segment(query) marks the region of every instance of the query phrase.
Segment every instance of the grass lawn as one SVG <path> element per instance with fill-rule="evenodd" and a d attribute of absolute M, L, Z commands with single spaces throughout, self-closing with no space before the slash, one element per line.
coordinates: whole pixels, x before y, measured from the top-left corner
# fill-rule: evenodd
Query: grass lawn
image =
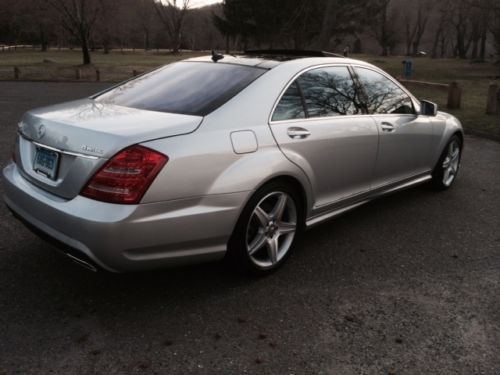
<path fill-rule="evenodd" d="M 414 70 L 413 80 L 448 84 L 457 80 L 462 86 L 462 102 L 461 109 L 451 110 L 446 109 L 447 93 L 427 87 L 410 88 L 410 90 L 417 98 L 430 100 L 436 102 L 440 109 L 451 113 L 461 120 L 465 128 L 477 130 L 500 136 L 500 115 L 494 116 L 489 116 L 485 114 L 488 90 L 490 83 L 496 79 L 496 83 L 500 84 L 500 66 L 490 63 L 471 63 L 467 60 L 447 59 L 413 58 Z M 403 75 L 402 57 L 394 57 L 386 58 L 365 56 L 361 58 L 378 66 L 396 77 Z"/>
<path fill-rule="evenodd" d="M 154 52 L 134 51 L 129 50 L 122 52 L 117 50 L 107 54 L 100 52 L 92 52 L 92 66 L 81 66 L 82 56 L 80 51 L 76 50 L 52 50 L 44 53 L 30 50 L 20 50 L 13 52 L 0 52 L 0 80 L 13 79 L 13 69 L 16 65 L 20 70 L 20 79 L 27 80 L 40 80 L 61 81 L 76 80 L 76 68 L 81 69 L 81 80 L 92 81 L 96 79 L 96 69 L 100 69 L 102 82 L 118 82 L 130 78 L 134 71 L 143 72 L 154 69 L 156 67 L 182 59 L 202 55 L 207 53 L 186 52 L 179 54 L 173 54 L 167 51 Z"/>
<path fill-rule="evenodd" d="M 207 54 L 202 52 L 185 52 L 175 56 L 167 51 L 152 52 L 136 51 L 122 51 L 117 50 L 105 55 L 101 51 L 92 53 L 93 65 L 89 67 L 81 67 L 81 53 L 77 50 L 53 50 L 43 53 L 30 50 L 20 50 L 10 52 L 0 52 L 0 80 L 13 79 L 13 67 L 17 66 L 21 70 L 20 79 L 29 80 L 76 80 L 75 68 L 80 68 L 82 80 L 91 81 L 96 79 L 96 68 L 100 69 L 102 81 L 117 82 L 131 77 L 134 70 L 141 72 L 150 70 L 158 66 L 185 58 Z M 489 85 L 494 79 L 499 82 L 500 66 L 490 63 L 473 63 L 456 59 L 432 59 L 423 57 L 413 59 L 414 65 L 414 75 L 411 79 L 430 82 L 449 83 L 456 80 L 463 86 L 462 109 L 449 111 L 459 118 L 466 128 L 482 131 L 500 137 L 500 116 L 485 116 L 486 100 Z M 403 67 L 401 63 L 404 58 L 400 56 L 388 57 L 382 57 L 361 55 L 352 57 L 368 61 L 387 71 L 396 77 L 402 75 Z M 439 90 L 418 87 L 410 89 L 418 98 L 431 100 L 437 103 L 441 109 L 446 110 L 447 94 Z"/>

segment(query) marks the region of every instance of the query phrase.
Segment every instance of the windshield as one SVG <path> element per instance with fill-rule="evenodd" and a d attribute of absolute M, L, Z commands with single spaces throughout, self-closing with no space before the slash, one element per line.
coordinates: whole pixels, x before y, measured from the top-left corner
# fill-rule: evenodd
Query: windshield
<path fill-rule="evenodd" d="M 100 95 L 94 99 L 100 102 L 147 110 L 192 115 L 205 116 L 221 106 L 245 88 L 253 81 L 267 71 L 266 69 L 230 64 L 198 62 L 180 62 L 171 64 L 124 83 Z"/>

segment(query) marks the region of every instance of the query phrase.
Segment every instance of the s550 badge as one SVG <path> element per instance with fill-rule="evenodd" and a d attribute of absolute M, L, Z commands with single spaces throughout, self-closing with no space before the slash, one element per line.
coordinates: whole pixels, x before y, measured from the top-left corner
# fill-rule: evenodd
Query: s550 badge
<path fill-rule="evenodd" d="M 104 150 L 92 146 L 86 145 L 82 145 L 81 149 L 84 151 L 92 153 L 100 154 L 100 155 L 104 154 Z"/>

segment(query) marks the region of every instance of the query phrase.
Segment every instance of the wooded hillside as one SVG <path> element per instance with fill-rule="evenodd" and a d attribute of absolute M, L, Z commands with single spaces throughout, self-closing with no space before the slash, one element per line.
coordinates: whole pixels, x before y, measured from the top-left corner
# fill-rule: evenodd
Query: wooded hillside
<path fill-rule="evenodd" d="M 169 48 L 175 52 L 180 49 L 201 50 L 242 50 L 250 48 L 277 48 L 318 49 L 341 52 L 348 46 L 350 51 L 385 55 L 426 53 L 435 57 L 453 57 L 485 60 L 498 57 L 500 46 L 500 0 L 231 0 L 225 0 L 220 4 L 194 9 L 189 0 L 50 0 L 2 0 L 3 5 L 0 9 L 0 45 L 16 45 L 35 44 L 43 51 L 50 47 L 82 47 L 84 63 L 91 63 L 91 51 L 97 49 L 107 50 L 124 48 L 148 49 Z"/>

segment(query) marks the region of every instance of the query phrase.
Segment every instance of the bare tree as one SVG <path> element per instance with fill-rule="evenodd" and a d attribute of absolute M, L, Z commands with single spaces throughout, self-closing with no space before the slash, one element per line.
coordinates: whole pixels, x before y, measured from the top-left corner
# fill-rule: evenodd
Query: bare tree
<path fill-rule="evenodd" d="M 182 40 L 182 33 L 186 15 L 190 5 L 190 0 L 179 0 L 181 1 L 173 0 L 162 0 L 155 2 L 155 8 L 160 19 L 165 27 L 171 42 L 172 50 L 175 54 L 179 51 Z"/>
<path fill-rule="evenodd" d="M 370 28 L 373 35 L 381 47 L 382 49 L 381 56 L 388 56 L 392 51 L 398 42 L 397 35 L 397 24 L 396 19 L 391 12 L 391 0 L 372 0 L 370 7 L 370 13 L 372 13 Z"/>
<path fill-rule="evenodd" d="M 91 64 L 90 43 L 92 32 L 98 19 L 105 10 L 105 0 L 47 0 L 48 4 L 54 8 L 60 17 L 60 21 L 62 25 L 79 43 L 81 47 L 83 56 L 83 64 L 87 65 Z"/>
<path fill-rule="evenodd" d="M 491 0 L 470 0 L 471 9 L 470 14 L 471 29 L 472 49 L 470 59 L 475 60 L 484 61 L 486 56 L 486 42 L 488 34 L 489 25 L 493 17 L 495 10 L 494 2 Z"/>
<path fill-rule="evenodd" d="M 453 8 L 451 20 L 455 30 L 455 38 L 454 55 L 462 59 L 466 59 L 472 41 L 471 32 L 471 26 L 470 17 L 471 5 L 468 0 L 458 0 L 453 4 Z"/>
<path fill-rule="evenodd" d="M 434 33 L 434 38 L 432 46 L 431 57 L 436 59 L 438 56 L 438 48 L 441 47 L 440 57 L 444 57 L 446 42 L 448 35 L 449 28 L 450 24 L 450 2 L 453 0 L 446 0 L 441 2 L 437 11 L 437 21 L 436 23 L 437 27 Z"/>
<path fill-rule="evenodd" d="M 434 3 L 429 0 L 417 0 L 411 3 L 417 6 L 416 13 L 414 8 L 409 8 L 405 15 L 406 46 L 406 51 L 407 55 L 418 53 L 421 40 L 425 32 L 431 12 L 433 11 Z"/>
<path fill-rule="evenodd" d="M 493 39 L 493 44 L 495 45 L 497 52 L 497 56 L 500 56 L 500 2 L 497 0 L 462 0 L 474 11 L 472 12 L 475 16 L 473 19 L 473 28 L 472 37 L 473 49 L 471 58 L 484 61 L 486 56 L 486 41 L 488 37 L 488 32 L 491 32 Z"/>
<path fill-rule="evenodd" d="M 494 11 L 492 15 L 493 22 L 490 23 L 490 31 L 493 37 L 494 41 L 494 46 L 495 44 L 497 58 L 496 63 L 500 63 L 500 6 L 499 4 L 498 8 L 494 8 Z"/>
<path fill-rule="evenodd" d="M 324 2 L 324 10 L 322 13 L 323 18 L 319 35 L 317 39 L 319 43 L 319 48 L 326 50 L 332 47 L 331 40 L 334 40 L 334 47 L 341 42 L 343 37 L 347 35 L 356 35 L 363 29 L 362 25 L 366 15 L 364 7 L 364 1 L 354 0 L 328 0 Z"/>
<path fill-rule="evenodd" d="M 143 43 L 145 52 L 151 48 L 151 40 L 152 26 L 154 23 L 152 19 L 154 13 L 155 5 L 154 0 L 140 0 L 138 3 L 138 15 L 140 19 L 140 24 L 142 29 L 143 35 Z"/>

